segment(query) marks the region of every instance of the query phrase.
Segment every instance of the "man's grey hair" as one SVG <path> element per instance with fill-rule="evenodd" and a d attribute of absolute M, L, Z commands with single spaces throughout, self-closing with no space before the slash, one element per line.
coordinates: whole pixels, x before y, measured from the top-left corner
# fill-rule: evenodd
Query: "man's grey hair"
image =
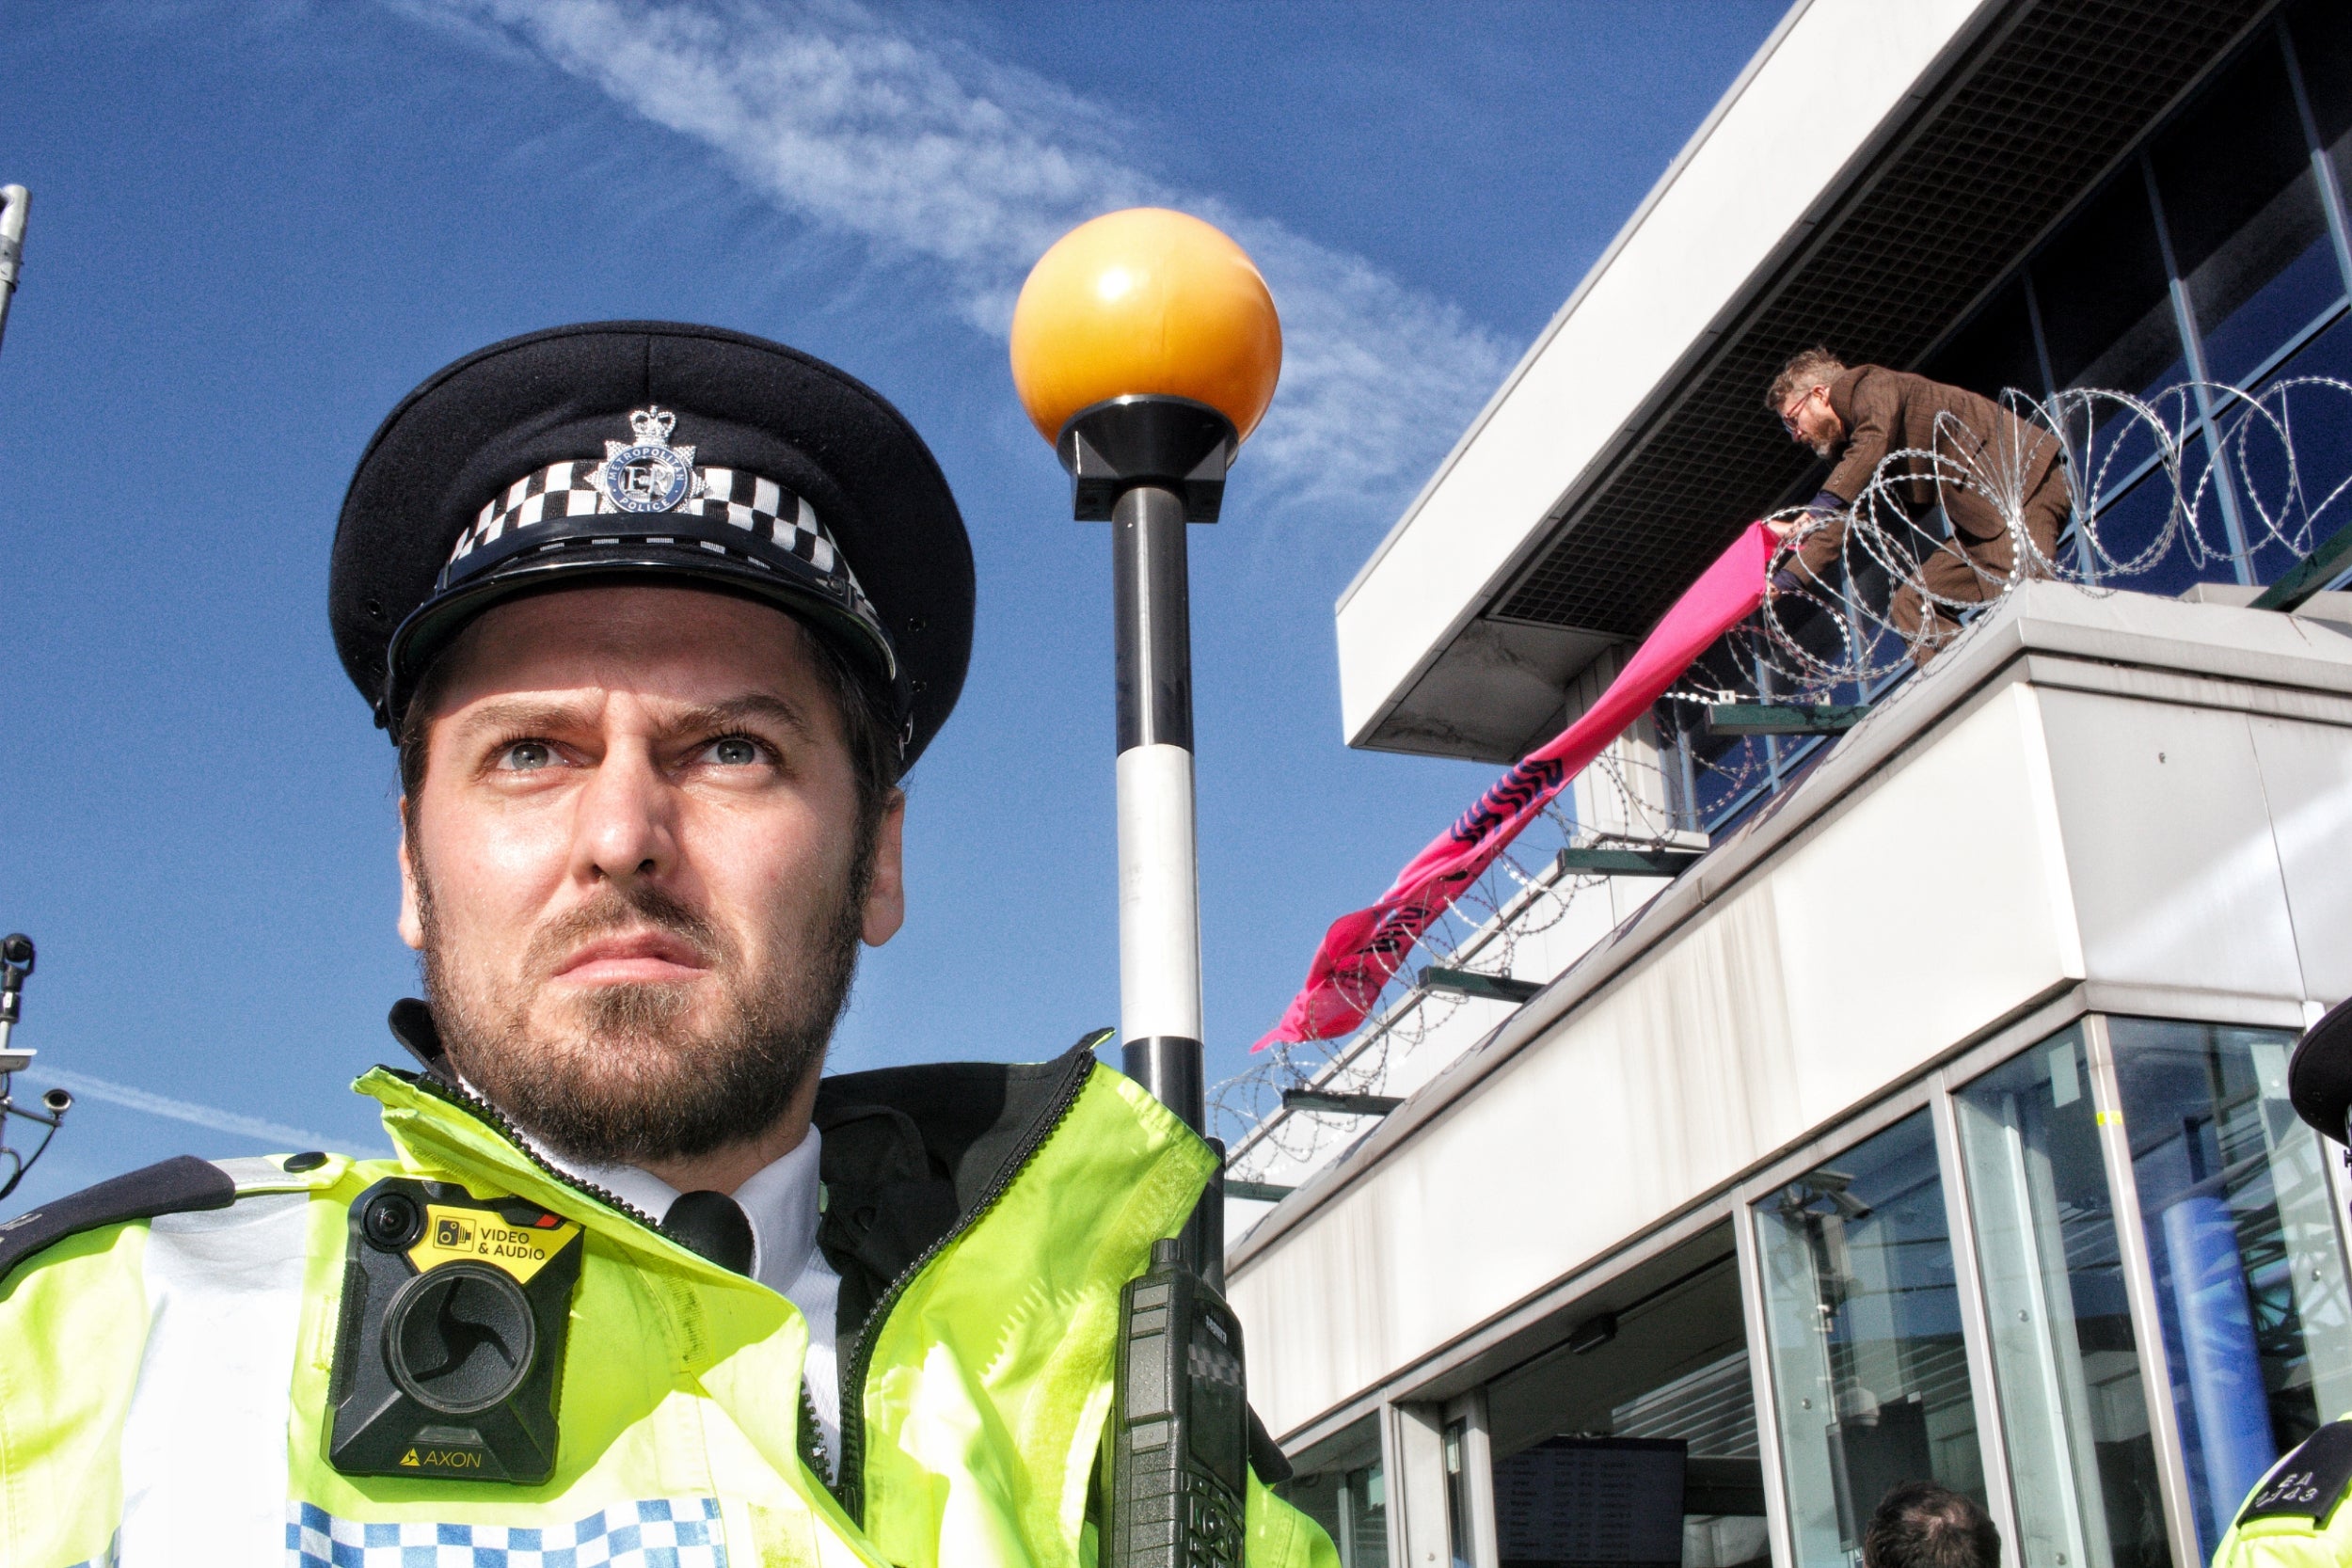
<path fill-rule="evenodd" d="M 1765 401 L 1768 407 L 1777 415 L 1795 395 L 1815 386 L 1829 386 L 1849 369 L 1837 355 L 1825 347 L 1816 346 L 1800 352 L 1786 363 L 1768 388 Z"/>

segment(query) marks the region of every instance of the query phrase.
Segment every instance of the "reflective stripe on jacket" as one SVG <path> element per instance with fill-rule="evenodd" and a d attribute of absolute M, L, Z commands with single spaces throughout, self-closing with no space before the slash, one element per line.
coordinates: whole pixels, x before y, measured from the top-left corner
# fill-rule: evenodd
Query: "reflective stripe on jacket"
<path fill-rule="evenodd" d="M 756 1282 L 714 1266 L 541 1165 L 503 1132 L 430 1082 L 376 1069 L 356 1085 L 380 1101 L 394 1161 L 330 1160 L 298 1175 L 263 1161 L 227 1162 L 239 1192 L 230 1206 L 99 1227 L 55 1243 L 0 1280 L 0 1568 L 317 1566 L 503 1563 L 504 1567 L 1094 1568 L 1089 1491 L 1109 1402 L 1119 1291 L 1189 1212 L 1215 1162 L 1211 1151 L 1134 1083 L 1089 1059 L 1074 1065 L 1055 1117 L 1004 1164 L 1008 1176 L 890 1286 L 842 1360 L 863 1369 L 855 1401 L 846 1401 L 841 1502 L 800 1459 L 804 1323 L 792 1305 Z M 345 1477 L 326 1462 L 329 1395 L 352 1201 L 388 1175 L 462 1182 L 477 1198 L 514 1195 L 581 1226 L 584 1246 L 563 1369 L 557 1468 L 545 1484 Z M 1248 1568 L 1337 1568 L 1323 1532 L 1251 1480 L 1248 1512 Z"/>

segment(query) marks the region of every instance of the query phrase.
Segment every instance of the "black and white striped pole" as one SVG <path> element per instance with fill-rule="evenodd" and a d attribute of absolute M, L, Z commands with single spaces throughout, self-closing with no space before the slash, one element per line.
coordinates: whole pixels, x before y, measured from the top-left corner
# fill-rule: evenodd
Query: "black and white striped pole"
<path fill-rule="evenodd" d="M 1216 520 L 1234 440 L 1233 425 L 1216 410 L 1184 398 L 1146 395 L 1099 404 L 1071 419 L 1057 451 L 1073 477 L 1075 518 L 1112 524 L 1116 652 L 1117 799 L 1121 1026 L 1124 1069 L 1198 1132 L 1205 1124 L 1190 648 L 1187 527 Z"/>
<path fill-rule="evenodd" d="M 1012 370 L 1025 407 L 1072 476 L 1074 518 L 1112 524 L 1117 666 L 1117 779 L 1121 1035 L 1124 1069 L 1195 1131 L 1205 1131 L 1202 1004 L 1195 809 L 1187 527 L 1218 519 L 1228 466 L 1269 403 L 1280 365 L 1280 325 L 1263 278 L 1237 245 L 1209 224 L 1163 209 L 1135 209 L 1096 219 L 1062 238 L 1035 267 L 1015 308 Z M 1221 1281 L 1221 1211 L 1214 1185 L 1194 1229 L 1195 1266 L 1214 1282 Z"/>

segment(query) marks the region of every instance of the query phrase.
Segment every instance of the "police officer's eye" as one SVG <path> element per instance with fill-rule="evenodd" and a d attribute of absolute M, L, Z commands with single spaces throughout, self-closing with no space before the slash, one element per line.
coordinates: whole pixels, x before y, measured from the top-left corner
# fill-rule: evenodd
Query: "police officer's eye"
<path fill-rule="evenodd" d="M 543 742 L 526 740 L 514 743 L 506 748 L 501 759 L 501 767 L 507 770 L 523 771 L 536 770 L 548 766 L 555 760 L 550 747 Z"/>
<path fill-rule="evenodd" d="M 760 750 L 753 740 L 739 736 L 728 736 L 712 741 L 705 749 L 705 758 L 718 766 L 738 767 L 753 765 L 762 760 Z"/>

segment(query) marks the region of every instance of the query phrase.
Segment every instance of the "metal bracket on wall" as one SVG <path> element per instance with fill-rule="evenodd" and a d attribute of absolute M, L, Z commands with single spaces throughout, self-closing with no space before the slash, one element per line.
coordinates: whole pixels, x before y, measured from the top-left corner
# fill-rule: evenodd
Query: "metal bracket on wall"
<path fill-rule="evenodd" d="M 1589 847 L 1560 849 L 1554 865 L 1560 875 L 1647 876 L 1673 878 L 1702 859 L 1703 851 L 1665 849 Z"/>
<path fill-rule="evenodd" d="M 1839 734 L 1855 727 L 1869 711 L 1869 705 L 1807 705 L 1748 704 L 1716 704 L 1707 707 L 1707 722 L 1709 733 L 1718 736 L 1762 736 Z"/>
<path fill-rule="evenodd" d="M 2316 547 L 2310 556 L 2250 602 L 2252 608 L 2291 611 L 2324 589 L 2327 582 L 2352 564 L 2352 529 L 2342 529 Z"/>
<path fill-rule="evenodd" d="M 1229 1176 L 1224 1180 L 1223 1191 L 1226 1197 L 1261 1202 L 1279 1202 L 1295 1191 L 1295 1187 L 1246 1180 Z"/>
<path fill-rule="evenodd" d="M 1387 1116 L 1404 1102 L 1401 1098 L 1364 1093 L 1348 1093 L 1294 1089 L 1282 1092 L 1282 1102 L 1285 1110 L 1318 1112 L 1377 1117 Z"/>
<path fill-rule="evenodd" d="M 1481 999 L 1500 1001 L 1515 1005 L 1522 1004 L 1535 995 L 1543 988 L 1536 982 L 1458 968 L 1433 965 L 1423 968 L 1418 975 L 1419 983 L 1425 990 L 1448 991 Z"/>

